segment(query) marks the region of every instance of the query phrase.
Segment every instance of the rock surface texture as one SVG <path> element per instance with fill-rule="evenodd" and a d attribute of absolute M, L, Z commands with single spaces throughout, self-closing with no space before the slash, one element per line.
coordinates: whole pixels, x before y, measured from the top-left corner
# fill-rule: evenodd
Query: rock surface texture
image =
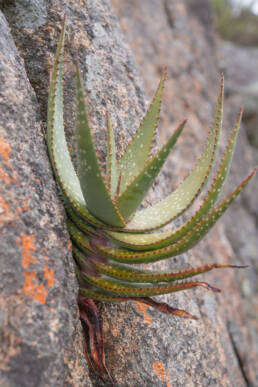
<path fill-rule="evenodd" d="M 135 130 L 146 108 L 145 85 L 148 97 L 152 95 L 158 82 L 163 65 L 169 66 L 160 134 L 157 143 L 164 141 L 179 122 L 186 117 L 189 123 L 175 151 L 166 166 L 148 200 L 157 200 L 168 192 L 189 170 L 200 152 L 213 113 L 219 79 L 214 34 L 211 28 L 211 13 L 207 1 L 192 1 L 145 0 L 139 1 L 109 0 L 13 0 L 0 2 L 3 13 L 0 18 L 0 178 L 0 246 L 1 266 L 0 327 L 1 331 L 0 366 L 0 385 L 5 387 L 50 386 L 93 386 L 110 385 L 90 374 L 83 354 L 82 336 L 76 301 L 77 289 L 63 207 L 58 195 L 49 162 L 44 139 L 49 71 L 60 30 L 62 14 L 66 12 L 68 28 L 65 71 L 66 84 L 65 109 L 67 132 L 73 145 L 75 117 L 73 59 L 78 54 L 95 135 L 103 156 L 105 152 L 105 110 L 109 109 L 121 151 Z M 255 371 L 257 355 L 252 334 L 255 330 L 255 320 L 250 308 L 241 299 L 254 295 L 254 272 L 250 269 L 243 272 L 227 271 L 206 275 L 204 279 L 225 290 L 218 296 L 199 290 L 163 297 L 173 306 L 185 309 L 199 317 L 198 321 L 182 320 L 167 316 L 136 303 L 102 306 L 106 343 L 106 360 L 115 386 L 255 386 L 258 380 Z M 229 241 L 222 220 L 204 241 L 189 253 L 157 266 L 161 268 L 178 268 L 213 262 L 246 263 L 244 254 L 240 254 Z M 242 132 L 236 158 L 238 167 L 233 170 L 232 184 L 238 183 L 254 164 Z M 248 214 L 245 232 L 249 238 L 248 227 L 255 233 L 254 200 L 250 199 L 253 185 L 236 204 L 235 212 Z M 232 125 L 232 110 L 229 102 L 225 126 L 226 137 Z M 234 219 L 233 238 L 240 240 L 241 230 Z M 251 264 L 255 257 L 255 251 L 250 250 L 247 263 Z M 230 229 L 230 216 L 225 215 L 226 223 Z M 248 211 L 243 206 L 243 201 L 248 201 Z"/>

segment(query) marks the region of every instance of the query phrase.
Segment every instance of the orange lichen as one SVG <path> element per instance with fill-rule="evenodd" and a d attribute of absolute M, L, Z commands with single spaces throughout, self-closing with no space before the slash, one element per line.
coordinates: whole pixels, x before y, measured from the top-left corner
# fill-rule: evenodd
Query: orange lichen
<path fill-rule="evenodd" d="M 43 284 L 41 280 L 39 280 L 36 273 L 32 270 L 24 272 L 25 281 L 23 289 L 25 294 L 29 295 L 35 300 L 43 304 L 45 304 L 48 293 L 47 287 L 52 287 L 54 283 L 54 270 L 45 265 L 44 268 L 44 278 L 46 285 Z M 38 262 L 31 254 L 31 252 L 36 250 L 35 245 L 35 236 L 31 235 L 23 234 L 18 241 L 18 243 L 22 248 L 22 265 L 24 269 L 28 269 L 30 265 Z"/>
<path fill-rule="evenodd" d="M 165 381 L 166 377 L 166 373 L 165 368 L 163 364 L 163 363 L 156 361 L 154 361 L 153 364 L 153 370 L 154 372 L 157 376 L 160 381 Z"/>
<path fill-rule="evenodd" d="M 35 244 L 35 236 L 31 235 L 23 234 L 18 242 L 21 246 L 23 250 L 22 255 L 22 264 L 23 268 L 28 268 L 31 263 L 36 263 L 37 261 L 33 256 L 32 258 L 31 251 L 36 251 L 35 247 L 34 242 Z"/>
<path fill-rule="evenodd" d="M 147 311 L 149 307 L 148 306 L 136 301 L 134 302 L 136 307 L 137 311 L 143 314 L 144 319 L 143 321 L 149 325 L 150 325 L 151 321 L 152 323 L 152 318 Z"/>
<path fill-rule="evenodd" d="M 0 153 L 2 157 L 5 164 L 9 166 L 9 159 L 10 155 L 11 147 L 5 140 L 3 137 L 0 137 Z"/>
<path fill-rule="evenodd" d="M 53 286 L 55 277 L 54 275 L 54 271 L 53 269 L 49 269 L 49 267 L 48 266 L 44 266 L 44 277 L 47 281 L 47 285 L 50 287 Z"/>
<path fill-rule="evenodd" d="M 23 290 L 24 290 L 24 293 L 29 295 L 35 300 L 43 304 L 45 304 L 47 295 L 48 293 L 47 289 L 45 288 L 43 284 L 37 284 L 38 280 L 37 279 L 36 273 L 34 271 L 24 272 L 25 280 L 25 282 Z"/>
<path fill-rule="evenodd" d="M 169 387 L 171 387 L 171 384 L 169 378 L 170 380 L 169 375 L 167 372 L 166 382 L 166 386 Z"/>
<path fill-rule="evenodd" d="M 166 381 L 166 385 L 167 387 L 171 387 L 170 381 L 169 372 L 166 372 L 164 364 L 162 362 L 154 361 L 153 366 L 153 370 L 154 372 L 157 376 L 160 381 Z"/>

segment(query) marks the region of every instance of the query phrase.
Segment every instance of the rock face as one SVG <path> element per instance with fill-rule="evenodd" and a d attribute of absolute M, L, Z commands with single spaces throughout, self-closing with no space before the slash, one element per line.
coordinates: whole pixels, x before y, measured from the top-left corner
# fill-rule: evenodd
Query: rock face
<path fill-rule="evenodd" d="M 258 147 L 258 117 L 257 113 L 258 97 L 258 82 L 257 75 L 258 55 L 258 51 L 257 47 L 241 47 L 229 42 L 221 42 L 220 47 L 220 65 L 222 69 L 224 69 L 229 78 L 229 82 L 226 89 L 228 96 L 236 100 L 240 100 L 244 107 L 244 115 L 243 119 L 246 126 L 249 141 L 252 146 L 257 149 Z M 256 163 L 258 162 L 257 150 L 255 153 Z"/>
<path fill-rule="evenodd" d="M 0 139 L 1 161 L 0 216 L 1 238 L 0 249 L 1 263 L 1 295 L 0 299 L 1 327 L 1 367 L 0 386 L 43 386 L 50 385 L 63 386 L 65 382 L 75 378 L 71 375 L 78 369 L 84 370 L 80 377 L 82 384 L 89 381 L 82 352 L 81 334 L 76 305 L 77 284 L 74 275 L 67 231 L 64 226 L 65 222 L 64 210 L 60 205 L 45 146 L 37 99 L 26 74 L 23 61 L 19 55 L 15 46 L 5 19 L 1 12 L 0 19 L 1 49 L 0 71 L 1 83 L 0 100 L 1 110 Z M 80 350 L 72 352 L 76 341 Z"/>
<path fill-rule="evenodd" d="M 219 78 L 214 37 L 211 27 L 211 15 L 208 3 L 203 0 L 200 8 L 192 1 L 143 0 L 139 1 L 112 0 L 113 10 L 108 0 L 72 1 L 64 0 L 14 1 L 2 2 L 0 41 L 1 68 L 0 105 L 1 113 L 0 138 L 1 184 L 0 191 L 1 265 L 1 332 L 3 340 L 1 347 L 0 384 L 4 386 L 98 386 L 108 384 L 89 374 L 84 357 L 76 301 L 77 288 L 62 204 L 58 197 L 50 166 L 44 141 L 49 66 L 54 55 L 62 14 L 66 12 L 68 23 L 67 56 L 65 72 L 66 88 L 65 97 L 67 130 L 72 144 L 74 135 L 73 56 L 78 53 L 95 134 L 103 156 L 105 152 L 105 109 L 109 109 L 121 150 L 135 130 L 146 107 L 143 82 L 149 95 L 153 93 L 164 65 L 168 65 L 168 78 L 159 139 L 163 142 L 178 122 L 187 116 L 189 124 L 177 149 L 159 178 L 155 190 L 150 193 L 149 200 L 157 200 L 172 189 L 165 183 L 171 178 L 172 185 L 176 183 L 175 176 L 184 177 L 199 153 L 212 115 Z M 223 296 L 216 297 L 198 290 L 164 297 L 168 303 L 200 316 L 198 321 L 188 321 L 166 316 L 136 303 L 102 306 L 106 343 L 107 364 L 116 386 L 180 386 L 211 385 L 236 386 L 255 385 L 255 352 L 249 327 L 253 320 L 245 314 L 238 283 L 248 283 L 250 275 L 229 271 L 207 275 L 206 279 L 225 289 Z M 164 269 L 215 262 L 238 262 L 221 221 L 203 242 L 188 254 L 158 265 Z M 248 165 L 253 162 L 246 152 L 245 160 Z M 125 35 L 134 55 L 125 42 Z M 237 208 L 243 209 L 240 201 Z M 231 121 L 228 113 L 227 124 Z M 244 174 L 249 170 L 245 165 Z"/>

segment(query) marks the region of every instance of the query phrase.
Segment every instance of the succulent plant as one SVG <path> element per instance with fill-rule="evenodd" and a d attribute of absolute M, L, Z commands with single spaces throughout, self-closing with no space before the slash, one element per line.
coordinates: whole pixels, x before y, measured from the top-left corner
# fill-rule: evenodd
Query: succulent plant
<path fill-rule="evenodd" d="M 80 72 L 77 64 L 76 69 L 77 97 L 77 135 L 78 171 L 74 170 L 65 137 L 63 119 L 63 62 L 65 27 L 64 23 L 56 53 L 51 76 L 48 106 L 48 125 L 47 140 L 50 158 L 56 179 L 68 216 L 67 224 L 70 233 L 80 288 L 78 301 L 82 322 L 88 333 L 88 343 L 86 347 L 86 354 L 90 365 L 101 375 L 107 370 L 105 364 L 101 318 L 94 301 L 123 302 L 136 299 L 163 312 L 186 318 L 197 318 L 187 312 L 156 301 L 149 297 L 179 291 L 200 286 L 215 291 L 220 290 L 203 281 L 184 280 L 216 268 L 241 267 L 227 264 L 211 264 L 186 270 L 171 272 L 153 271 L 130 266 L 136 264 L 154 262 L 178 255 L 190 249 L 198 243 L 221 216 L 254 175 L 256 169 L 223 200 L 217 203 L 218 198 L 230 166 L 241 118 L 241 109 L 212 183 L 198 210 L 181 226 L 171 231 L 152 232 L 172 221 L 188 209 L 207 183 L 216 159 L 222 123 L 223 103 L 223 76 L 221 81 L 214 120 L 210 128 L 202 154 L 192 170 L 175 191 L 152 206 L 136 211 L 155 179 L 182 131 L 185 123 L 180 124 L 168 141 L 155 155 L 150 155 L 158 121 L 163 89 L 166 75 L 164 71 L 153 100 L 135 135 L 118 161 L 116 154 L 116 146 L 110 117 L 107 113 L 107 125 L 108 139 L 105 174 L 100 164 L 88 118 Z"/>

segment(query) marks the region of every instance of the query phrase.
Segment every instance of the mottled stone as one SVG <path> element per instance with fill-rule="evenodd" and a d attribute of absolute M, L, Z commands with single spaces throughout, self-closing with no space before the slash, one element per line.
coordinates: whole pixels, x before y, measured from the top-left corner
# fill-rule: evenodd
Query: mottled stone
<path fill-rule="evenodd" d="M 76 300 L 77 292 L 77 285 L 74 274 L 69 238 L 65 226 L 65 216 L 56 188 L 48 158 L 41 124 L 37 99 L 27 77 L 23 62 L 16 49 L 4 16 L 0 13 L 0 154 L 0 175 L 1 179 L 0 194 L 0 290 L 0 328 L 1 332 L 0 363 L 0 385 L 4 387 L 65 386 L 74 384 L 77 377 L 77 386 L 91 383 L 88 377 L 88 371 L 82 351 L 82 345 Z M 74 351 L 76 341 L 78 350 Z"/>
<path fill-rule="evenodd" d="M 243 119 L 250 144 L 254 149 L 254 156 L 257 165 L 258 161 L 258 154 L 257 150 L 258 146 L 258 116 L 257 112 L 258 98 L 258 79 L 257 75 L 258 57 L 258 51 L 257 47 L 242 47 L 229 42 L 220 42 L 220 65 L 223 70 L 228 75 L 229 81 L 226 90 L 228 96 L 235 101 L 238 101 L 244 108 L 244 112 Z"/>

